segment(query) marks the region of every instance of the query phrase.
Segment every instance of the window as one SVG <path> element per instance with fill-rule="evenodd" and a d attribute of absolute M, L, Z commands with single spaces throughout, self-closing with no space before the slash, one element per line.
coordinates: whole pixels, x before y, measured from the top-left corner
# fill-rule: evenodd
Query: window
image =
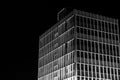
<path fill-rule="evenodd" d="M 83 28 L 80 28 L 80 32 L 82 35 L 84 31 Z"/>
<path fill-rule="evenodd" d="M 98 26 L 97 25 L 97 20 L 94 20 L 94 24 L 96 31 L 97 29 Z"/>
<path fill-rule="evenodd" d="M 104 43 L 103 46 L 103 54 L 106 54 L 106 49 L 105 51 L 106 48 Z"/>
<path fill-rule="evenodd" d="M 112 45 L 110 45 L 110 54 L 111 56 L 113 52 Z"/>
<path fill-rule="evenodd" d="M 95 47 L 96 51 L 95 49 L 96 53 L 98 53 L 98 44 L 99 43 L 95 42 Z"/>
<path fill-rule="evenodd" d="M 88 71 L 87 65 L 85 65 L 85 71 Z"/>
<path fill-rule="evenodd" d="M 100 55 L 100 61 L 104 60 L 102 59 L 102 55 Z"/>
<path fill-rule="evenodd" d="M 87 42 L 88 41 L 84 40 L 84 50 L 87 51 L 88 50 L 87 47 Z"/>
<path fill-rule="evenodd" d="M 91 19 L 91 28 L 94 29 L 94 21 L 95 20 Z"/>
<path fill-rule="evenodd" d="M 105 31 L 108 32 L 109 27 L 108 29 L 108 24 L 109 23 L 105 22 Z"/>
<path fill-rule="evenodd" d="M 102 32 L 102 38 L 105 39 L 105 34 L 106 33 Z"/>
<path fill-rule="evenodd" d="M 88 49 L 91 53 L 91 43 L 92 42 L 88 41 Z"/>
<path fill-rule="evenodd" d="M 80 50 L 80 41 L 81 40 L 77 39 L 77 49 Z"/>
<path fill-rule="evenodd" d="M 77 80 L 80 80 L 80 77 L 77 77 Z"/>
<path fill-rule="evenodd" d="M 98 37 L 98 33 L 99 32 L 95 31 L 95 36 Z"/>
<path fill-rule="evenodd" d="M 116 48 L 117 47 L 113 46 L 113 55 L 116 56 Z"/>
<path fill-rule="evenodd" d="M 84 34 L 87 34 L 87 29 L 82 30 L 84 31 Z"/>
<path fill-rule="evenodd" d="M 108 23 L 108 27 L 110 34 L 111 32 L 111 23 Z"/>
<path fill-rule="evenodd" d="M 87 59 L 87 52 L 83 53 L 85 54 L 85 58 Z"/>
<path fill-rule="evenodd" d="M 99 74 L 99 68 L 100 67 L 96 66 L 96 70 Z"/>
<path fill-rule="evenodd" d="M 80 53 L 81 52 L 77 51 L 77 61 L 80 62 Z"/>
<path fill-rule="evenodd" d="M 102 31 L 105 31 L 104 21 L 103 23 L 102 21 Z"/>
<path fill-rule="evenodd" d="M 91 53 L 88 53 L 88 56 L 90 60 L 91 58 Z"/>
<path fill-rule="evenodd" d="M 115 35 L 116 39 L 117 42 L 118 40 L 118 35 Z"/>
<path fill-rule="evenodd" d="M 77 64 L 77 70 L 80 70 L 80 64 Z"/>
<path fill-rule="evenodd" d="M 83 45 L 83 40 L 80 40 L 81 51 L 82 49 L 83 51 L 84 43 Z"/>
<path fill-rule="evenodd" d="M 84 18 L 83 16 L 83 26 L 86 27 L 87 27 L 87 22 L 85 21 L 87 21 L 85 16 Z"/>
<path fill-rule="evenodd" d="M 96 54 L 96 60 L 98 60 L 98 54 Z"/>
<path fill-rule="evenodd" d="M 92 52 L 95 52 L 95 49 L 94 42 L 92 42 Z"/>
<path fill-rule="evenodd" d="M 119 49 L 118 45 L 116 48 L 117 50 L 116 49 L 117 56 L 119 56 L 120 57 Z"/>
<path fill-rule="evenodd" d="M 81 64 L 81 70 L 84 70 L 84 66 L 85 65 Z"/>
<path fill-rule="evenodd" d="M 88 35 L 90 35 L 90 30 L 88 30 Z"/>
<path fill-rule="evenodd" d="M 106 45 L 106 52 L 108 56 L 109 54 L 109 45 Z"/>
<path fill-rule="evenodd" d="M 83 23 L 83 18 L 84 17 L 80 16 L 80 26 L 83 27 L 84 26 Z"/>
<path fill-rule="evenodd" d="M 112 33 L 114 33 L 114 24 L 111 24 Z"/>
<path fill-rule="evenodd" d="M 116 23 L 115 26 L 115 33 L 118 34 L 118 29 Z"/>
<path fill-rule="evenodd" d="M 101 38 L 101 32 L 99 32 L 99 38 Z"/>
<path fill-rule="evenodd" d="M 77 29 L 77 33 L 80 33 L 79 27 L 75 28 Z"/>
<path fill-rule="evenodd" d="M 108 39 L 108 33 L 106 33 L 106 39 Z"/>
<path fill-rule="evenodd" d="M 102 30 L 101 21 L 98 21 L 98 30 L 102 31 L 100 30 Z"/>
<path fill-rule="evenodd" d="M 81 58 L 84 58 L 83 53 L 82 51 L 81 54 Z"/>
<path fill-rule="evenodd" d="M 80 20 L 79 16 L 76 16 L 77 24 L 77 26 L 80 26 L 80 22 L 79 24 Z"/>
<path fill-rule="evenodd" d="M 95 31 L 91 30 L 91 35 L 94 36 L 94 32 Z"/>

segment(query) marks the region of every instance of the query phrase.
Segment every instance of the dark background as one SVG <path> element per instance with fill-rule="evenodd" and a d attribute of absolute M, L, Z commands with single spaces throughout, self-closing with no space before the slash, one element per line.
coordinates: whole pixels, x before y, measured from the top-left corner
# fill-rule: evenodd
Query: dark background
<path fill-rule="evenodd" d="M 41 2 L 26 2 L 22 4 L 16 4 L 16 5 L 9 8 L 9 7 L 7 8 L 8 10 L 6 14 L 6 15 L 8 18 L 9 23 L 6 23 L 10 25 L 11 26 L 5 27 L 6 32 L 9 32 L 5 35 L 6 43 L 8 43 L 4 46 L 7 46 L 5 53 L 5 63 L 4 61 L 5 68 L 5 72 L 4 70 L 6 76 L 4 77 L 6 78 L 14 80 L 37 80 L 37 76 L 38 56 L 39 36 L 52 26 L 57 23 L 57 12 L 58 12 L 63 8 L 71 8 L 80 10 L 93 13 L 102 15 L 114 18 L 119 18 L 119 9 L 117 6 L 113 6 L 118 4 L 117 3 L 113 4 L 105 3 L 105 4 L 97 2 L 97 4 L 93 3 L 85 2 L 83 5 L 83 2 L 63 2 L 55 2 L 47 1 L 43 3 Z M 98 5 L 99 3 L 99 7 Z"/>

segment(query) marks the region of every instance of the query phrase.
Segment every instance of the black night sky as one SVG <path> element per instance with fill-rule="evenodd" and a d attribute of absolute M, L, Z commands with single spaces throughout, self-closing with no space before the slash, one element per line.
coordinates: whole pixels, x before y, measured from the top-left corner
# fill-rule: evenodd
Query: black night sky
<path fill-rule="evenodd" d="M 71 8 L 80 10 L 93 13 L 102 15 L 114 18 L 118 18 L 119 16 L 119 8 L 114 6 L 115 7 L 106 7 L 109 5 L 104 5 L 104 8 L 102 3 L 101 7 L 100 5 L 99 7 L 93 3 L 94 4 L 88 4 L 90 5 L 84 4 L 84 5 L 80 2 L 76 4 L 75 1 L 73 4 L 72 2 L 67 4 L 67 2 L 65 3 L 56 3 L 58 4 L 47 2 L 43 3 L 40 4 L 36 2 L 35 3 L 29 2 L 31 3 L 25 6 L 26 7 L 21 7 L 10 10 L 12 15 L 14 16 L 12 23 L 9 23 L 15 27 L 9 27 L 11 28 L 7 29 L 10 33 L 8 33 L 6 34 L 11 37 L 7 37 L 9 40 L 5 43 L 8 43 L 8 49 L 10 46 L 10 52 L 8 52 L 5 56 L 7 55 L 6 59 L 4 64 L 5 64 L 7 72 L 5 72 L 6 77 L 9 79 L 9 78 L 17 80 L 37 80 L 37 76 L 38 56 L 38 48 L 39 36 L 48 29 L 56 23 L 57 23 L 57 12 L 59 12 L 62 8 L 66 7 L 67 8 Z M 12 17 L 13 16 L 9 17 L 12 18 Z M 110 4 L 109 6 L 111 6 Z M 9 30 L 10 29 L 10 31 Z"/>

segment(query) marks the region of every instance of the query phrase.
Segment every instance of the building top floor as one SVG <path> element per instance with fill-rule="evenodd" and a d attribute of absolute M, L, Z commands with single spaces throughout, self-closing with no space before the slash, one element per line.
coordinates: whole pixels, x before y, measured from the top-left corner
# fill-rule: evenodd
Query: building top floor
<path fill-rule="evenodd" d="M 78 10 L 74 9 L 71 11 L 71 12 L 59 21 L 49 29 L 38 38 L 40 39 L 46 35 L 50 32 L 54 30 L 55 28 L 59 26 L 66 21 L 68 21 L 69 20 L 71 16 L 76 15 L 77 17 L 77 15 L 89 18 L 95 19 L 101 21 L 108 22 L 113 24 L 117 24 L 118 26 L 118 19 L 109 18 L 101 15 L 90 13 Z"/>

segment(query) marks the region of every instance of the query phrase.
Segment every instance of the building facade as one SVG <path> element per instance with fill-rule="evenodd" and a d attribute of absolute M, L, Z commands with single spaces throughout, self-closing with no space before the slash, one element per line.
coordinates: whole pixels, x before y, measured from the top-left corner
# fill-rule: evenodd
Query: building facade
<path fill-rule="evenodd" d="M 99 15 L 98 15 L 77 10 L 75 10 L 75 9 L 71 12 L 52 27 L 42 35 L 40 36 L 39 41 L 39 50 L 38 69 L 38 80 L 120 80 L 120 62 L 119 33 L 118 20 Z"/>

